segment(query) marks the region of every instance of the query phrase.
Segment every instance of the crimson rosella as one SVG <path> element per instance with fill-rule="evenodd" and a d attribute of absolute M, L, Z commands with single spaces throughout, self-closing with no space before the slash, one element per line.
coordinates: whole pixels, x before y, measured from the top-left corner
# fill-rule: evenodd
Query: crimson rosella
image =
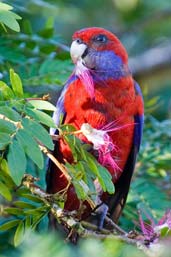
<path fill-rule="evenodd" d="M 96 143 L 94 143 L 94 149 L 99 149 L 98 154 L 95 155 L 100 164 L 106 167 L 112 176 L 112 180 L 115 187 L 115 193 L 112 195 L 107 194 L 100 191 L 97 212 L 97 214 L 99 209 L 100 217 L 99 227 L 103 226 L 104 217 L 108 212 L 113 221 L 117 222 L 120 215 L 125 204 L 130 185 L 130 183 L 141 141 L 143 122 L 143 99 L 139 85 L 133 79 L 131 73 L 128 67 L 128 56 L 125 49 L 117 37 L 112 33 L 102 28 L 93 27 L 80 30 L 74 33 L 70 51 L 72 60 L 75 65 L 75 69 L 67 81 L 57 102 L 57 109 L 53 116 L 55 123 L 59 125 L 60 116 L 63 115 L 62 124 L 71 124 L 78 130 L 86 131 L 84 127 L 88 126 L 97 131 L 101 131 L 108 142 L 106 152 L 105 143 L 101 149 L 98 143 L 98 137 Z M 67 187 L 67 180 L 64 174 L 50 161 L 47 176 L 47 191 L 50 193 L 56 193 Z M 63 140 L 59 140 L 55 145 L 54 155 L 61 163 L 72 162 L 72 154 L 69 148 Z M 65 203 L 65 210 L 78 210 L 80 203 L 77 197 L 73 185 L 68 188 L 67 195 L 67 199 Z M 86 137 L 86 133 L 80 136 L 83 142 L 88 142 L 93 144 L 93 139 Z M 85 211 L 90 215 L 92 211 L 86 202 Z M 52 129 L 51 134 L 59 133 Z"/>

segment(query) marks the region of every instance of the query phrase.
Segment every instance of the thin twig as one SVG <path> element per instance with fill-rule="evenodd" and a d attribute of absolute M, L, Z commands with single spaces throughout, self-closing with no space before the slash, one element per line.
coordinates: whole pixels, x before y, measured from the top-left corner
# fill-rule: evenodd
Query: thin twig
<path fill-rule="evenodd" d="M 96 231 L 97 232 L 98 231 L 98 227 L 94 224 L 83 220 L 84 221 L 81 221 L 82 226 L 87 229 L 92 231 Z M 111 233 L 111 231 L 107 229 L 103 229 L 105 228 L 101 229 L 100 230 L 99 232 L 105 235 L 107 235 Z"/>
<path fill-rule="evenodd" d="M 116 231 L 120 233 L 122 235 L 127 235 L 128 233 L 121 228 L 108 217 L 105 217 L 105 220 L 108 224 L 109 225 Z"/>
<path fill-rule="evenodd" d="M 50 153 L 46 147 L 39 144 L 39 147 L 42 152 L 58 167 L 65 176 L 69 183 L 71 183 L 72 178 L 71 177 L 68 173 L 68 172 L 64 166 Z"/>
<path fill-rule="evenodd" d="M 49 94 L 46 94 L 41 97 L 33 98 L 25 98 L 26 101 L 38 100 L 49 101 L 51 98 Z"/>

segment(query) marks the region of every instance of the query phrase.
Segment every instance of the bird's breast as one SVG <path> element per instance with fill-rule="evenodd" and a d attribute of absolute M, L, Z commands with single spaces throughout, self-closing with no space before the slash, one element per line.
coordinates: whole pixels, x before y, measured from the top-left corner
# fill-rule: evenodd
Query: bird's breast
<path fill-rule="evenodd" d="M 75 123 L 76 127 L 80 127 L 83 123 L 90 123 L 90 125 L 94 127 L 93 124 L 97 128 L 106 124 L 106 123 L 125 115 L 126 116 L 131 118 L 134 114 L 135 110 L 134 101 L 135 103 L 135 95 L 133 86 L 128 84 L 128 86 L 124 88 L 120 85 L 120 81 L 116 81 L 112 84 L 110 80 L 109 83 L 105 82 L 101 83 L 95 83 L 95 95 L 92 100 L 84 86 L 79 79 L 70 84 L 66 92 L 64 100 L 64 107 L 66 115 L 65 123 Z"/>
<path fill-rule="evenodd" d="M 100 129 L 112 122 L 116 120 L 116 126 L 119 129 L 109 133 L 115 145 L 118 146 L 118 151 L 114 153 L 114 157 L 118 162 L 120 168 L 123 169 L 124 166 L 129 154 L 132 145 L 134 129 L 134 116 L 136 112 L 135 97 L 134 86 L 133 88 L 132 80 L 127 79 L 122 86 L 121 81 L 117 81 L 103 84 L 95 84 L 95 95 L 94 99 L 91 99 L 84 86 L 79 79 L 78 79 L 69 86 L 65 96 L 64 102 L 64 106 L 66 113 L 65 123 L 68 123 L 74 125 L 78 131 L 83 123 L 89 123 L 93 128 Z"/>

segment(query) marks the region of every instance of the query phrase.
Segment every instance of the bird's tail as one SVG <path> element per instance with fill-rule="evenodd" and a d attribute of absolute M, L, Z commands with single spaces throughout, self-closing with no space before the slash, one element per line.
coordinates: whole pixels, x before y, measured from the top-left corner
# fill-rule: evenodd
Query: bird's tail
<path fill-rule="evenodd" d="M 137 151 L 136 147 L 132 147 L 130 154 L 122 174 L 119 179 L 115 184 L 115 192 L 114 196 L 111 196 L 108 203 L 109 211 L 111 219 L 116 223 L 117 223 L 125 205 L 127 199 L 128 191 L 129 193 L 130 184 L 136 160 Z"/>

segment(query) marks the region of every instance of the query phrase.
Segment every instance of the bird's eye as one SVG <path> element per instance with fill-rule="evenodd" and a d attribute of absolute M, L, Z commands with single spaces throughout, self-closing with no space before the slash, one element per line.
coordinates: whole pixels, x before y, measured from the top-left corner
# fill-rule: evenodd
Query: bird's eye
<path fill-rule="evenodd" d="M 78 38 L 74 41 L 76 41 L 76 43 L 81 44 L 82 42 L 82 40 Z"/>
<path fill-rule="evenodd" d="M 97 36 L 94 38 L 95 43 L 96 42 L 101 43 L 106 43 L 108 39 L 107 38 L 105 35 L 101 34 Z"/>

